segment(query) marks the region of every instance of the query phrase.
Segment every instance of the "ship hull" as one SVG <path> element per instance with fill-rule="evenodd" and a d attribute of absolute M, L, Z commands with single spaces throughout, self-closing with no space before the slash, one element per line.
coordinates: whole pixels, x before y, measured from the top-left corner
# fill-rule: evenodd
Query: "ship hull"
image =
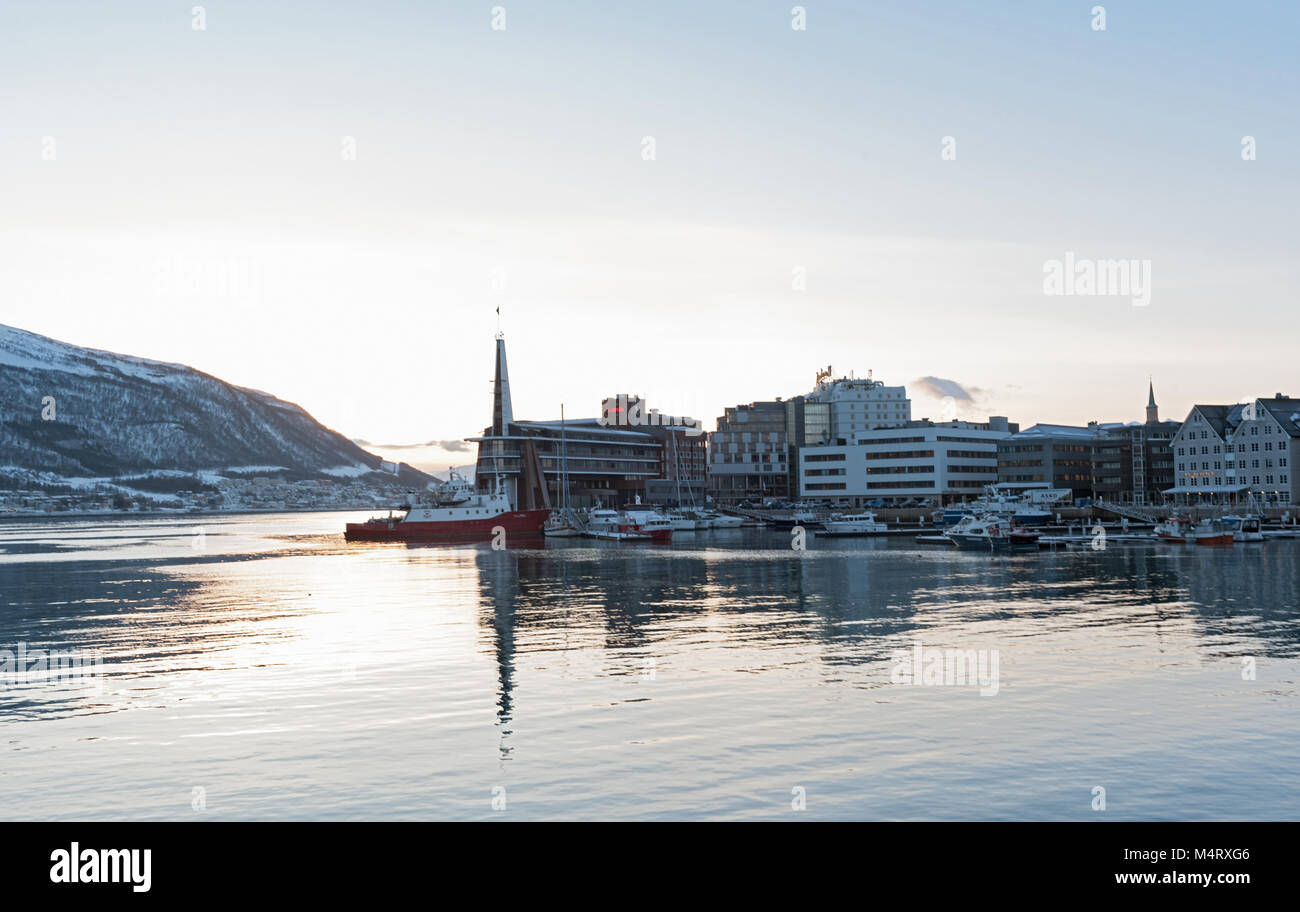
<path fill-rule="evenodd" d="M 552 511 L 543 509 L 506 512 L 483 518 L 429 522 L 394 520 L 374 520 L 363 523 L 347 523 L 345 530 L 345 540 L 377 542 L 441 541 L 479 541 L 492 539 L 499 527 L 508 535 L 532 535 L 541 536 L 544 524 Z"/>

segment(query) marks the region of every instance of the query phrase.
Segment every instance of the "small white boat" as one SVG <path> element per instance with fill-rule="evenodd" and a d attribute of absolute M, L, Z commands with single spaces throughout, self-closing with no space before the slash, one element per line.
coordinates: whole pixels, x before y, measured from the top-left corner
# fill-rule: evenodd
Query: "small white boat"
<path fill-rule="evenodd" d="M 831 536 L 844 536 L 878 534 L 888 531 L 887 523 L 877 521 L 874 513 L 866 512 L 858 514 L 834 514 L 823 523 L 823 530 L 819 534 Z"/>
<path fill-rule="evenodd" d="M 741 528 L 746 521 L 744 517 L 727 515 L 711 510 L 701 510 L 696 513 L 702 518 L 708 521 L 710 529 L 726 529 Z"/>
<path fill-rule="evenodd" d="M 708 520 L 701 520 L 693 511 L 680 509 L 668 510 L 665 516 L 674 531 L 694 531 L 707 529 L 709 525 Z"/>
<path fill-rule="evenodd" d="M 1010 523 L 1008 515 L 987 514 L 982 516 L 967 516 L 946 532 L 945 536 L 960 548 L 971 550 L 998 551 L 1018 549 L 1037 549 L 1040 535 L 1036 532 L 1029 532 Z"/>
<path fill-rule="evenodd" d="M 553 510 L 543 526 L 543 535 L 547 537 L 582 537 L 583 531 L 571 516 L 564 510 Z"/>
<path fill-rule="evenodd" d="M 1234 542 L 1261 542 L 1265 540 L 1260 518 L 1253 516 L 1239 516 L 1232 515 L 1222 517 L 1222 521 L 1232 530 Z"/>

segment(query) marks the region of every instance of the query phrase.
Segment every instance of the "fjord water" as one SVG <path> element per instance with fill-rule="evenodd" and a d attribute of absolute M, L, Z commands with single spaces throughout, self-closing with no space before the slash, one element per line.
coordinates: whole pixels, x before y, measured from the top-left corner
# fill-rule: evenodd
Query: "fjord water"
<path fill-rule="evenodd" d="M 420 546 L 344 544 L 342 513 L 111 519 L 15 520 L 0 523 L 0 650 L 95 649 L 103 663 L 95 678 L 47 680 L 0 673 L 0 817 L 7 819 L 1300 819 L 1300 539 L 1215 548 L 1150 544 L 1012 556 L 956 552 L 899 539 L 815 540 L 793 551 L 789 533 L 751 530 L 680 535 L 671 547 L 556 540 L 493 551 L 489 545 Z M 900 657 L 915 646 L 998 651 L 998 689 L 892 683 Z"/>

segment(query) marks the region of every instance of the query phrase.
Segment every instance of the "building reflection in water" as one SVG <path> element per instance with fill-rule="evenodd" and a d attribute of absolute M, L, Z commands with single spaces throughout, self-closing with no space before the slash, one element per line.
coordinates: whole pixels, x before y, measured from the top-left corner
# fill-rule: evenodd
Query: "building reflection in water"
<path fill-rule="evenodd" d="M 930 548 L 911 550 L 883 541 L 865 541 L 799 553 L 770 546 L 760 549 L 629 546 L 591 547 L 589 543 L 478 553 L 481 628 L 490 632 L 498 671 L 498 724 L 502 733 L 502 757 L 508 757 L 518 651 L 597 650 L 613 656 L 648 655 L 662 662 L 710 637 L 761 672 L 768 649 L 774 664 L 789 660 L 775 653 L 787 646 L 813 646 L 816 660 L 830 668 L 889 661 L 898 650 L 941 629 L 949 638 L 967 624 L 1002 637 L 1045 634 L 1067 629 L 1132 625 L 1153 631 L 1157 641 L 1193 632 L 1196 647 L 1213 655 L 1294 655 L 1300 638 L 1300 549 L 1290 540 L 1218 549 L 1156 545 L 995 557 Z M 609 668 L 610 675 L 636 673 L 635 664 Z"/>

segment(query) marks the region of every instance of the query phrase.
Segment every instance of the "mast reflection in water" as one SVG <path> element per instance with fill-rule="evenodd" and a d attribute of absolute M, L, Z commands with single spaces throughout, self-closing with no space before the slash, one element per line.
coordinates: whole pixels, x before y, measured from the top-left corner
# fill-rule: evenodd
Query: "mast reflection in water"
<path fill-rule="evenodd" d="M 835 540 L 792 552 L 787 534 L 744 530 L 692 536 L 665 547 L 568 540 L 537 547 L 345 545 L 338 514 L 203 518 L 163 519 L 12 521 L 0 525 L 0 650 L 93 650 L 104 662 L 94 680 L 0 674 L 4 751 L 0 796 L 12 817 L 93 819 L 598 818 L 1093 819 L 1092 788 L 1107 788 L 1107 819 L 1300 818 L 1296 679 L 1300 666 L 1300 540 L 1211 548 L 1147 545 L 1002 557 L 921 547 L 908 540 Z M 960 683 L 926 686 L 892 684 L 900 657 L 918 646 L 999 656 L 996 696 Z M 806 793 L 806 810 L 791 809 L 796 787 Z"/>

